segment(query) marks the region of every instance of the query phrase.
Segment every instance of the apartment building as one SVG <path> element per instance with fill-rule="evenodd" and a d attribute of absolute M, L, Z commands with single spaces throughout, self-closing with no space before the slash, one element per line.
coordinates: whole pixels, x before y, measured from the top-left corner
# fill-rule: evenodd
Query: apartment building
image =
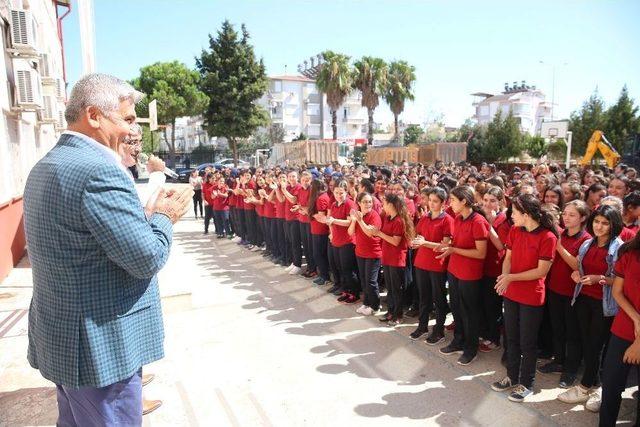
<path fill-rule="evenodd" d="M 46 0 L 33 1 L 21 0 L 0 0 L 0 36 L 2 47 L 0 58 L 0 104 L 2 115 L 0 122 L 0 168 L 2 175 L 0 182 L 0 269 L 0 281 L 24 254 L 25 243 L 22 219 L 22 195 L 27 176 L 33 165 L 54 146 L 61 132 L 65 128 L 64 113 L 66 94 L 66 84 L 64 78 L 64 62 L 61 36 L 58 31 L 59 23 L 64 16 L 59 14 L 68 10 L 69 2 Z"/>
<path fill-rule="evenodd" d="M 257 102 L 269 112 L 272 123 L 283 127 L 285 135 L 284 142 L 290 142 L 303 132 L 309 139 L 331 139 L 333 135 L 331 112 L 326 102 L 326 97 L 316 88 L 315 81 L 304 76 L 290 75 L 270 76 L 268 92 Z M 357 91 L 348 96 L 344 103 L 337 111 L 337 136 L 339 141 L 350 142 L 366 138 L 367 111 L 361 105 L 361 96 Z"/>
<path fill-rule="evenodd" d="M 487 124 L 492 121 L 496 113 L 500 111 L 504 117 L 511 110 L 516 119 L 520 124 L 521 132 L 533 135 L 539 134 L 542 122 L 551 119 L 551 103 L 546 101 L 544 93 L 533 86 L 528 86 L 524 80 L 519 84 L 515 81 L 511 87 L 506 82 L 502 93 L 496 95 L 489 93 L 478 92 L 471 95 L 475 97 L 473 105 L 477 111 L 473 117 L 480 124 Z"/>

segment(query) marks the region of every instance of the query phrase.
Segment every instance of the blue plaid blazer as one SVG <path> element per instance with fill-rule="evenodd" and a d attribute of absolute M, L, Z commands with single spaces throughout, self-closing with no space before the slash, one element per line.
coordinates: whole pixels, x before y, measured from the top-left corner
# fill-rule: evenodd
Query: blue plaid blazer
<path fill-rule="evenodd" d="M 76 388 L 84 386 L 103 387 L 131 376 L 142 366 L 163 357 L 164 332 L 157 279 L 156 275 L 168 259 L 172 238 L 172 224 L 166 216 L 157 214 L 147 220 L 132 181 L 112 157 L 91 141 L 69 134 L 63 134 L 54 148 L 34 166 L 28 177 L 24 193 L 24 220 L 28 251 L 33 273 L 33 294 L 29 312 L 28 345 L 28 362 L 46 378 L 57 384 Z"/>

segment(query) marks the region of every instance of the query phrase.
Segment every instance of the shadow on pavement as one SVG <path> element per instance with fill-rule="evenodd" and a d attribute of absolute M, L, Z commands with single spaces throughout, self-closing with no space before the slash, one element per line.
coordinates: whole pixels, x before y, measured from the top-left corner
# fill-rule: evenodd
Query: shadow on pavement
<path fill-rule="evenodd" d="M 55 387 L 38 387 L 34 388 L 26 388 L 5 392 L 0 392 L 0 426 L 9 426 L 13 427 L 26 426 L 55 425 L 57 420 L 58 412 L 56 398 L 56 391 Z"/>

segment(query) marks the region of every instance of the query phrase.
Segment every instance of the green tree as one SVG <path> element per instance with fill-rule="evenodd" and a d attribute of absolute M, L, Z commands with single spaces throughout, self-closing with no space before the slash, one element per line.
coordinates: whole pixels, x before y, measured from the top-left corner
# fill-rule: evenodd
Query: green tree
<path fill-rule="evenodd" d="M 285 133 L 284 128 L 282 125 L 278 124 L 271 124 L 268 131 L 268 135 L 270 140 L 271 145 L 272 145 L 284 142 Z"/>
<path fill-rule="evenodd" d="M 569 129 L 572 133 L 572 153 L 583 156 L 586 148 L 586 144 L 595 130 L 604 130 L 607 120 L 604 102 L 596 90 L 582 106 L 580 110 L 572 112 L 570 116 Z"/>
<path fill-rule="evenodd" d="M 151 154 L 155 153 L 159 151 L 159 145 L 158 136 L 156 132 L 152 132 L 147 126 L 142 126 L 142 152 L 146 154 Z"/>
<path fill-rule="evenodd" d="M 206 95 L 199 90 L 200 77 L 198 72 L 190 69 L 178 61 L 171 62 L 157 62 L 140 69 L 140 75 L 131 82 L 134 87 L 147 95 L 139 107 L 141 113 L 146 115 L 148 111 L 148 102 L 156 98 L 158 107 L 158 122 L 167 125 L 171 125 L 172 133 L 169 141 L 166 126 L 164 130 L 165 138 L 169 144 L 169 163 L 172 167 L 175 163 L 175 122 L 177 117 L 198 115 L 204 112 L 208 99 Z"/>
<path fill-rule="evenodd" d="M 549 144 L 545 140 L 542 136 L 532 136 L 528 134 L 524 136 L 524 147 L 528 154 L 532 157 L 537 159 L 542 157 L 548 153 Z"/>
<path fill-rule="evenodd" d="M 467 159 L 472 162 L 479 162 L 484 161 L 484 152 L 486 144 L 486 135 L 487 127 L 474 123 L 468 120 L 458 129 L 457 141 L 467 142 Z"/>
<path fill-rule="evenodd" d="M 640 119 L 638 116 L 638 107 L 634 105 L 634 101 L 629 96 L 626 84 L 622 89 L 619 97 L 616 103 L 610 107 L 607 111 L 603 130 L 607 138 L 620 154 L 624 154 L 626 142 L 640 131 Z"/>
<path fill-rule="evenodd" d="M 249 42 L 250 35 L 242 24 L 240 36 L 229 22 L 225 21 L 215 38 L 209 34 L 209 50 L 203 50 L 200 57 L 196 59 L 196 64 L 202 78 L 201 89 L 210 97 L 205 116 L 205 124 L 209 135 L 226 137 L 232 148 L 234 163 L 238 162 L 238 152 L 237 145 L 239 140 L 249 138 L 257 128 L 268 124 L 268 113 L 254 102 L 267 91 L 268 84 L 263 61 L 256 59 L 253 47 Z"/>
<path fill-rule="evenodd" d="M 416 79 L 415 71 L 415 67 L 410 65 L 405 61 L 395 61 L 390 64 L 389 68 L 387 89 L 384 97 L 390 108 L 394 116 L 394 128 L 395 137 L 397 140 L 399 135 L 398 122 L 398 117 L 404 110 L 406 100 L 414 100 L 413 89 L 413 85 Z"/>
<path fill-rule="evenodd" d="M 378 105 L 380 97 L 384 96 L 386 90 L 388 70 L 388 66 L 383 59 L 366 56 L 354 63 L 354 69 L 353 86 L 362 93 L 362 98 L 361 105 L 367 109 L 368 115 L 368 119 L 367 136 L 369 145 L 373 144 L 374 120 L 374 112 Z"/>
<path fill-rule="evenodd" d="M 414 144 L 419 143 L 423 134 L 423 130 L 421 126 L 414 124 L 410 124 L 404 131 L 404 145 Z"/>
<path fill-rule="evenodd" d="M 511 110 L 503 119 L 502 113 L 499 109 L 492 121 L 488 124 L 486 134 L 486 142 L 483 151 L 483 156 L 486 161 L 490 161 L 507 160 L 512 157 L 516 157 L 520 155 L 523 149 L 523 136 L 520 130 L 521 129 Z"/>
<path fill-rule="evenodd" d="M 316 85 L 319 91 L 327 95 L 327 103 L 331 111 L 332 121 L 333 139 L 337 140 L 337 111 L 352 90 L 352 79 L 353 75 L 349 66 L 349 61 L 350 57 L 327 50 L 322 53 L 324 61 L 320 68 L 316 81 Z"/>

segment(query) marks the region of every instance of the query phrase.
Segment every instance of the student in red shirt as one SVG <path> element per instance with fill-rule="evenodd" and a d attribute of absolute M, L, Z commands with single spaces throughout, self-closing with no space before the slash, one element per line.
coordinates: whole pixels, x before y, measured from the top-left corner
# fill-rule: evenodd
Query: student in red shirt
<path fill-rule="evenodd" d="M 312 250 L 315 262 L 317 266 L 318 276 L 313 281 L 314 284 L 320 286 L 327 284 L 330 277 L 329 272 L 328 241 L 329 229 L 327 225 L 319 220 L 325 221 L 330 205 L 330 201 L 324 181 L 320 179 L 314 179 L 310 185 L 310 191 L 307 211 L 310 222 L 310 227 Z"/>
<path fill-rule="evenodd" d="M 335 201 L 329 210 L 328 215 L 325 221 L 330 228 L 330 239 L 332 250 L 330 251 L 336 271 L 335 284 L 329 291 L 339 295 L 338 302 L 342 302 L 350 304 L 356 303 L 360 299 L 359 292 L 359 284 L 357 280 L 357 269 L 353 239 L 348 233 L 348 228 L 351 223 L 351 218 L 350 214 L 351 210 L 357 209 L 355 202 L 348 198 L 348 186 L 347 181 L 341 180 L 335 183 L 334 192 Z"/>
<path fill-rule="evenodd" d="M 257 215 L 254 203 L 251 202 L 254 200 L 255 195 L 254 193 L 257 187 L 256 183 L 253 179 L 251 170 L 245 169 L 241 175 L 241 195 L 243 199 L 242 207 L 243 209 L 246 239 L 248 243 L 247 248 L 251 250 L 255 248 L 259 248 L 262 244 L 260 240 L 260 235 L 258 229 L 258 224 Z"/>
<path fill-rule="evenodd" d="M 229 208 L 228 203 L 229 195 L 229 190 L 224 177 L 220 177 L 217 183 L 217 187 L 212 192 L 212 199 L 214 218 L 217 236 L 219 238 L 224 238 L 226 233 L 227 238 L 232 238 L 233 234 L 231 228 L 229 216 Z"/>
<path fill-rule="evenodd" d="M 368 316 L 377 313 L 380 307 L 380 302 L 378 284 L 378 278 L 381 262 L 382 250 L 380 238 L 374 236 L 375 230 L 379 230 L 382 224 L 380 215 L 374 210 L 374 196 L 367 192 L 360 192 L 357 197 L 356 201 L 361 211 L 351 210 L 350 215 L 352 220 L 347 232 L 355 238 L 355 251 L 358 267 L 360 282 L 363 292 L 363 305 L 355 311 Z"/>
<path fill-rule="evenodd" d="M 373 236 L 382 238 L 382 257 L 381 261 L 385 282 L 388 289 L 387 302 L 389 311 L 379 320 L 387 322 L 390 327 L 403 323 L 403 292 L 405 285 L 405 272 L 407 257 L 408 243 L 413 239 L 415 232 L 412 219 L 407 211 L 406 205 L 403 199 L 395 194 L 387 193 L 383 202 L 382 228 L 373 231 Z"/>
<path fill-rule="evenodd" d="M 299 207 L 298 202 L 298 193 L 301 187 L 298 181 L 298 173 L 295 171 L 290 171 L 287 175 L 287 181 L 286 185 L 281 185 L 280 190 L 285 199 L 285 212 L 286 228 L 285 233 L 288 238 L 290 246 L 292 259 L 292 264 L 285 270 L 291 275 L 301 274 L 302 270 L 301 268 L 302 262 L 302 245 L 300 233 L 300 228 L 297 211 Z"/>
<path fill-rule="evenodd" d="M 636 234 L 634 239 L 622 245 L 619 250 L 614 272 L 615 274 L 612 293 L 620 308 L 614 319 L 611 329 L 611 335 L 607 350 L 604 357 L 602 379 L 602 402 L 600 408 L 600 426 L 615 426 L 618 416 L 621 400 L 621 394 L 625 389 L 629 372 L 633 365 L 640 365 L 640 234 Z"/>
<path fill-rule="evenodd" d="M 302 275 L 307 278 L 313 278 L 317 276 L 316 269 L 317 269 L 313 254 L 310 227 L 310 220 L 308 214 L 308 205 L 311 188 L 310 187 L 312 176 L 310 172 L 306 171 L 301 173 L 300 180 L 300 186 L 297 197 L 299 230 L 302 247 L 302 252 L 306 261 L 306 270 Z"/>
<path fill-rule="evenodd" d="M 208 234 L 208 231 L 211 219 L 213 219 L 213 210 L 211 194 L 215 185 L 213 173 L 209 172 L 205 177 L 205 179 L 202 185 L 202 198 L 204 206 L 204 235 Z M 214 224 L 215 227 L 215 221 Z"/>
<path fill-rule="evenodd" d="M 414 264 L 419 303 L 419 324 L 415 331 L 409 335 L 415 341 L 428 332 L 429 312 L 432 304 L 435 304 L 436 323 L 431 333 L 426 339 L 427 344 L 435 345 L 444 340 L 444 324 L 448 310 L 448 305 L 446 299 L 446 258 L 437 258 L 440 253 L 435 250 L 442 245 L 449 245 L 453 234 L 454 222 L 453 218 L 444 212 L 444 204 L 447 199 L 447 194 L 445 190 L 439 187 L 430 188 L 426 187 L 421 191 L 420 202 L 425 212 L 416 227 L 416 236 L 411 245 L 415 252 Z"/>
<path fill-rule="evenodd" d="M 269 173 L 264 176 L 264 180 L 260 182 L 263 184 L 259 186 L 258 193 L 259 202 L 262 206 L 262 228 L 264 236 L 266 250 L 264 251 L 263 255 L 274 262 L 275 251 L 274 244 L 272 237 L 272 221 L 275 215 L 275 207 L 269 200 L 269 196 L 268 192 L 271 191 L 270 186 L 273 182 L 273 175 Z"/>
<path fill-rule="evenodd" d="M 574 307 L 580 328 L 580 333 L 584 366 L 582 378 L 579 384 L 558 395 L 557 399 L 563 402 L 572 404 L 585 403 L 586 408 L 598 412 L 600 401 L 599 391 L 598 393 L 600 362 L 604 347 L 609 338 L 609 332 L 613 319 L 613 314 L 605 316 L 603 308 L 604 286 L 612 286 L 614 277 L 608 277 L 609 264 L 607 260 L 610 246 L 619 235 L 623 228 L 622 217 L 618 209 L 607 205 L 602 205 L 592 212 L 587 224 L 587 230 L 592 236 L 587 252 L 581 260 L 578 256 L 577 269 L 571 275 L 573 281 L 582 286 L 574 290 Z"/>
<path fill-rule="evenodd" d="M 440 349 L 441 354 L 454 354 L 462 352 L 457 362 L 462 365 L 466 365 L 470 363 L 476 358 L 478 350 L 482 300 L 481 280 L 483 275 L 484 260 L 486 255 L 489 224 L 478 207 L 474 204 L 475 196 L 473 188 L 463 184 L 452 189 L 449 198 L 451 207 L 455 213 L 454 228 L 451 245 L 438 248 L 442 252 L 437 258 L 449 257 L 448 264 L 448 277 L 450 296 L 450 303 L 455 322 L 454 337 L 450 344 Z"/>
<path fill-rule="evenodd" d="M 542 209 L 541 202 L 536 196 L 529 194 L 522 194 L 512 199 L 512 217 L 514 225 L 509 234 L 506 244 L 507 251 L 503 263 L 502 273 L 498 278 L 495 288 L 498 293 L 503 296 L 504 310 L 504 320 L 507 343 L 507 376 L 491 385 L 494 391 L 510 391 L 509 400 L 516 402 L 521 402 L 532 393 L 535 376 L 537 356 L 537 337 L 544 313 L 545 277 L 550 270 L 556 249 L 557 231 L 552 213 Z"/>
<path fill-rule="evenodd" d="M 536 369 L 541 373 L 561 373 L 560 384 L 562 388 L 571 387 L 574 383 L 581 359 L 580 336 L 578 320 L 571 304 L 575 283 L 571 278 L 571 273 L 577 269 L 577 259 L 578 251 L 582 243 L 591 237 L 584 229 L 589 215 L 589 208 L 583 200 L 574 200 L 566 203 L 562 214 L 562 218 L 565 228 L 560 237 L 557 244 L 557 254 L 549 272 L 547 280 L 547 305 L 551 321 L 554 355 L 552 360 Z"/>
<path fill-rule="evenodd" d="M 501 273 L 503 260 L 506 252 L 505 244 L 512 225 L 505 212 L 506 202 L 503 190 L 495 185 L 486 189 L 482 199 L 482 209 L 490 226 L 489 231 L 486 257 L 483 267 L 482 292 L 482 316 L 481 335 L 483 339 L 479 347 L 480 352 L 488 352 L 500 348 L 500 324 L 502 316 L 502 297 L 495 292 L 495 285 L 498 277 Z"/>
<path fill-rule="evenodd" d="M 275 202 L 276 220 L 276 233 L 280 257 L 276 263 L 289 268 L 291 267 L 291 247 L 287 229 L 288 229 L 286 222 L 286 208 L 285 197 L 281 189 L 287 185 L 287 178 L 286 173 L 282 172 L 278 175 L 276 184 L 274 185 L 273 200 Z"/>
<path fill-rule="evenodd" d="M 625 226 L 625 230 L 628 230 L 631 234 L 635 236 L 640 230 L 640 192 L 636 191 L 628 194 L 624 197 L 623 202 L 623 219 Z"/>

